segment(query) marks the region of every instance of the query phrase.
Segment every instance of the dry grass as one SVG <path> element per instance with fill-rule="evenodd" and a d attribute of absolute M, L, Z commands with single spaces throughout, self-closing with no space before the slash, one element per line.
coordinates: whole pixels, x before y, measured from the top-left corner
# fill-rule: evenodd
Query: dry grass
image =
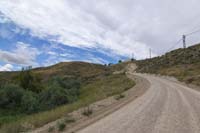
<path fill-rule="evenodd" d="M 138 72 L 153 73 L 157 74 L 173 76 L 180 80 L 181 81 L 183 81 L 187 83 L 198 85 L 200 86 L 200 44 L 199 44 L 186 48 L 188 49 L 178 49 L 170 52 L 162 56 L 149 59 L 145 60 L 137 61 L 138 68 L 137 70 Z"/>

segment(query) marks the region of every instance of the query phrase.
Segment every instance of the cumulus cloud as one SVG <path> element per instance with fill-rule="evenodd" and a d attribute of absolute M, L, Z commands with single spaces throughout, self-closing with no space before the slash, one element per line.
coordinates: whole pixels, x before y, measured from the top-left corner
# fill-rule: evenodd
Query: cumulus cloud
<path fill-rule="evenodd" d="M 32 47 L 31 46 L 30 44 L 26 44 L 22 42 L 18 42 L 16 45 L 16 49 L 15 47 L 12 51 L 6 51 L 0 50 L 0 60 L 6 62 L 14 64 L 29 65 L 35 65 L 37 64 L 35 60 L 36 60 L 36 58 L 40 53 L 41 52 L 37 49 Z"/>
<path fill-rule="evenodd" d="M 160 53 L 166 49 L 183 34 L 193 29 L 200 21 L 199 17 L 200 13 L 199 7 L 200 1 L 198 0 L 167 0 L 163 1 L 159 0 L 101 0 L 50 0 L 0 0 L 0 11 L 8 18 L 21 27 L 30 29 L 33 36 L 48 39 L 51 41 L 56 41 L 66 45 L 82 48 L 91 48 L 108 49 L 117 55 L 130 56 L 133 52 L 137 58 L 147 58 L 150 46 L 155 52 L 153 54 Z"/>
<path fill-rule="evenodd" d="M 5 64 L 7 65 L 0 66 L 0 71 L 12 71 L 13 67 L 13 65 L 9 64 Z"/>

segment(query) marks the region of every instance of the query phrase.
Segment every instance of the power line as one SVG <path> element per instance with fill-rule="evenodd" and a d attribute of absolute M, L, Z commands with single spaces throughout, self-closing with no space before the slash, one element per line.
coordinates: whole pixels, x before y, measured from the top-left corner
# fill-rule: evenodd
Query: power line
<path fill-rule="evenodd" d="M 179 40 L 170 47 L 165 53 L 169 52 L 170 51 L 176 47 L 182 40 L 183 42 L 183 47 L 186 48 L 186 37 L 189 36 L 190 36 L 196 33 L 200 32 L 200 29 L 196 30 L 194 30 L 194 31 L 187 34 L 184 34 L 180 40 Z"/>
<path fill-rule="evenodd" d="M 166 52 L 168 52 L 175 48 L 182 40 L 182 38 L 179 40 L 170 47 Z"/>
<path fill-rule="evenodd" d="M 166 53 L 172 50 L 182 41 L 183 41 L 183 48 L 186 48 L 186 37 L 189 36 L 190 36 L 196 33 L 200 32 L 200 29 L 196 30 L 190 33 L 186 34 L 183 35 L 182 38 L 175 43 L 167 50 L 166 50 L 165 54 Z M 151 59 L 151 49 L 149 50 L 150 56 Z"/>
<path fill-rule="evenodd" d="M 196 33 L 200 32 L 200 29 L 196 30 L 190 33 L 186 34 L 185 35 L 185 36 L 189 36 Z"/>

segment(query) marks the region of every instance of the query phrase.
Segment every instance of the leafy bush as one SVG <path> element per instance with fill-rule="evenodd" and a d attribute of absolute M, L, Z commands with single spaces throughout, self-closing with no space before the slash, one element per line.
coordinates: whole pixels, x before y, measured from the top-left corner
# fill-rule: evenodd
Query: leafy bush
<path fill-rule="evenodd" d="M 25 113 L 29 114 L 37 112 L 41 110 L 45 110 L 54 108 L 54 107 L 69 103 L 71 103 L 77 100 L 79 94 L 80 82 L 74 79 L 68 79 L 68 78 L 63 80 L 62 78 L 56 77 L 51 80 L 45 90 L 44 88 L 43 91 L 39 93 L 38 89 L 34 90 L 34 88 L 40 85 L 35 84 L 40 82 L 35 82 L 32 80 L 37 78 L 34 78 L 29 70 L 25 70 L 20 73 L 20 85 L 24 88 L 22 88 L 17 85 L 10 84 L 3 86 L 1 86 L 0 91 L 0 108 L 5 109 L 16 109 L 16 108 L 23 113 Z"/>
<path fill-rule="evenodd" d="M 48 90 L 56 91 L 56 89 L 60 91 L 67 96 L 67 102 L 71 103 L 72 102 L 76 101 L 78 99 L 78 95 L 81 93 L 79 92 L 80 86 L 80 82 L 79 80 L 67 78 L 63 79 L 59 77 L 55 77 L 51 79 L 48 85 L 49 90 L 48 88 Z"/>
<path fill-rule="evenodd" d="M 80 88 L 80 81 L 76 79 L 70 78 L 65 78 L 63 79 L 59 77 L 53 77 L 55 78 L 51 78 L 53 79 L 49 81 L 52 82 L 48 84 L 58 86 L 63 88 L 68 89 Z"/>
<path fill-rule="evenodd" d="M 16 109 L 18 106 L 19 108 L 22 100 L 22 98 L 24 94 L 24 90 L 20 87 L 16 85 L 10 84 L 11 85 L 6 85 L 0 88 L 0 108 L 5 109 Z"/>
<path fill-rule="evenodd" d="M 40 80 L 39 76 L 33 75 L 33 73 L 32 73 L 30 68 L 27 69 L 23 68 L 22 69 L 21 73 L 20 71 L 19 78 L 18 76 L 20 86 L 26 90 L 32 91 L 38 93 L 42 90 L 43 86 L 42 88 L 41 79 Z"/>
<path fill-rule="evenodd" d="M 22 98 L 21 106 L 23 111 L 24 112 L 29 114 L 33 113 L 38 112 L 39 108 L 38 104 L 39 106 L 39 103 L 38 96 L 34 93 L 30 91 L 27 91 Z"/>
<path fill-rule="evenodd" d="M 80 84 L 81 83 L 76 80 L 72 79 L 66 79 L 64 80 L 59 77 L 54 77 L 49 83 L 48 88 L 43 90 L 40 94 L 39 97 L 41 105 L 41 108 L 44 110 L 54 108 L 54 107 L 68 103 L 71 103 L 77 100 L 78 99 Z"/>
<path fill-rule="evenodd" d="M 122 60 L 119 60 L 118 63 L 122 63 Z"/>
<path fill-rule="evenodd" d="M 18 119 L 20 118 L 15 118 L 15 114 L 17 116 L 36 113 L 38 112 L 45 111 L 51 109 L 53 109 L 58 106 L 74 102 L 74 101 L 79 100 L 78 99 L 80 92 L 80 81 L 76 79 L 72 78 L 68 78 L 55 77 L 50 80 L 44 84 L 41 83 L 41 79 L 38 75 L 34 75 L 29 69 L 23 69 L 18 76 L 15 76 L 15 81 L 14 79 L 12 83 L 16 83 L 14 84 L 10 84 L 6 83 L 6 85 L 4 84 L 5 85 L 0 84 L 0 112 L 4 113 L 0 118 L 4 118 L 0 120 L 0 127 L 1 125 L 6 123 L 5 121 L 9 122 L 14 121 L 16 121 L 12 118 Z M 65 121 L 69 123 L 75 121 L 73 120 L 72 120 Z"/>
<path fill-rule="evenodd" d="M 61 122 L 62 123 L 58 123 L 58 129 L 59 131 L 63 131 L 65 129 L 66 125 L 65 123 Z"/>
<path fill-rule="evenodd" d="M 68 97 L 68 93 L 65 89 L 58 86 L 54 86 L 50 87 L 41 92 L 41 93 L 39 97 L 40 103 L 41 103 L 41 107 L 43 110 L 50 109 L 51 109 L 57 106 L 68 103 L 69 101 Z"/>

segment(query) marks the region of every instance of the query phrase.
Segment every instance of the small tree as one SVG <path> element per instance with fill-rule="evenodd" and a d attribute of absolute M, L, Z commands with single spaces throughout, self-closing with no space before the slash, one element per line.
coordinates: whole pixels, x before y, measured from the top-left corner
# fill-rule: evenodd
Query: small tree
<path fill-rule="evenodd" d="M 32 88 L 31 83 L 32 85 L 33 79 L 33 77 L 31 73 L 30 69 L 22 68 L 22 71 L 21 71 L 19 76 L 20 86 L 25 89 L 29 89 Z"/>
<path fill-rule="evenodd" d="M 31 67 L 26 67 L 28 68 L 22 68 L 22 70 L 19 75 L 19 82 L 20 86 L 26 90 L 27 90 L 38 93 L 40 92 L 42 87 L 40 81 L 39 77 L 33 75 L 33 73 L 31 71 Z"/>
<path fill-rule="evenodd" d="M 122 60 L 119 60 L 118 63 L 122 63 Z"/>
<path fill-rule="evenodd" d="M 131 58 L 132 63 L 134 61 L 136 60 L 133 58 Z"/>

